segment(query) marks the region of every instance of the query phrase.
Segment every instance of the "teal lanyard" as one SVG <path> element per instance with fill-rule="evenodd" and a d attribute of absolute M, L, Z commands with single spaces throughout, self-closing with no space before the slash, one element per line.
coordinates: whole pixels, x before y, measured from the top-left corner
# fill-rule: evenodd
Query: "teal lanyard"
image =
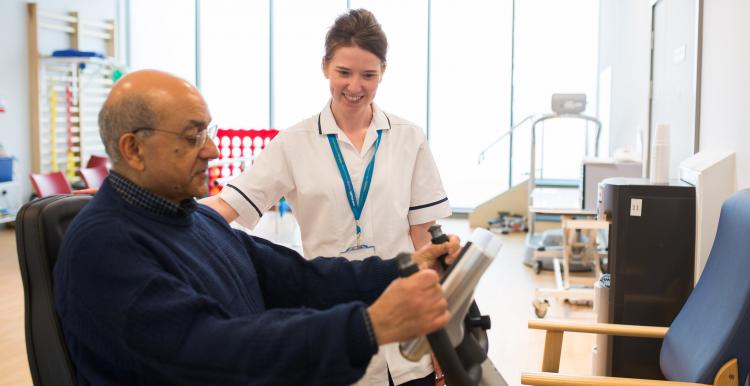
<path fill-rule="evenodd" d="M 382 135 L 382 130 L 377 130 L 377 140 L 375 141 L 373 155 L 365 171 L 361 187 L 358 201 L 354 190 L 352 181 L 338 143 L 336 134 L 327 134 L 330 146 L 339 170 L 345 189 L 349 205 L 353 213 L 356 227 L 357 246 L 360 246 L 360 240 L 361 228 L 359 224 L 359 220 L 370 188 L 376 155 L 378 150 Z"/>

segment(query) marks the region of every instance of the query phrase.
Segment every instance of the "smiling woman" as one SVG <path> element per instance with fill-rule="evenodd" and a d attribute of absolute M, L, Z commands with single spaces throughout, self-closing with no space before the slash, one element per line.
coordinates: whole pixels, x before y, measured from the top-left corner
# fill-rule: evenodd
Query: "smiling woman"
<path fill-rule="evenodd" d="M 372 53 L 356 46 L 350 47 L 340 47 L 330 59 L 326 56 L 323 61 L 323 68 L 325 76 L 330 82 L 330 88 L 332 99 L 330 106 L 336 122 L 358 151 L 361 151 L 369 123 L 372 119 L 372 110 L 371 106 L 381 80 L 385 65 L 384 61 Z"/>
<path fill-rule="evenodd" d="M 391 258 L 404 251 L 411 251 L 429 242 L 427 228 L 440 218 L 447 217 L 451 211 L 439 174 L 422 129 L 409 121 L 382 110 L 374 102 L 385 71 L 388 42 L 384 32 L 372 13 L 363 9 L 356 9 L 339 16 L 326 35 L 325 50 L 321 63 L 323 76 L 328 81 L 330 99 L 319 113 L 279 133 L 250 168 L 237 178 L 226 184 L 220 195 L 205 199 L 204 203 L 213 207 L 229 221 L 235 220 L 247 227 L 254 227 L 262 214 L 283 196 L 289 201 L 299 223 L 305 257 L 336 256 L 357 260 L 374 255 Z M 433 385 L 435 381 L 430 357 L 426 356 L 416 363 L 408 362 L 400 356 L 397 345 L 387 345 L 373 358 L 361 384 L 389 385 L 389 377 L 394 384 Z"/>

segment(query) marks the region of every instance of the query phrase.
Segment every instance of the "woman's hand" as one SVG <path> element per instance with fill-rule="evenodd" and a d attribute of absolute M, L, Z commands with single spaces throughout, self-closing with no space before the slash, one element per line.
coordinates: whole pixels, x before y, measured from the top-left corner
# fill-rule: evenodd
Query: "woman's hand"
<path fill-rule="evenodd" d="M 78 194 L 82 195 L 89 194 L 93 195 L 96 194 L 99 189 L 100 188 L 84 188 L 86 189 L 73 190 L 72 193 L 74 194 Z"/>
<path fill-rule="evenodd" d="M 448 235 L 449 240 L 447 243 L 437 244 L 428 244 L 416 251 L 412 255 L 412 259 L 423 268 L 429 268 L 440 272 L 440 266 L 436 259 L 444 254 L 448 254 L 445 259 L 447 264 L 451 266 L 457 257 L 460 250 L 460 239 L 454 235 Z"/>

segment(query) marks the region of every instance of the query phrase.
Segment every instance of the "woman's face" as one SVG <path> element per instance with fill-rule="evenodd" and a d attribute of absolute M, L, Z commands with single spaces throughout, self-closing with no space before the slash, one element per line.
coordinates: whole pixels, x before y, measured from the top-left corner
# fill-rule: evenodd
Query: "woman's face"
<path fill-rule="evenodd" d="M 354 112 L 360 109 L 368 109 L 375 97 L 378 86 L 382 78 L 384 68 L 379 58 L 372 53 L 356 46 L 350 47 L 340 47 L 336 49 L 330 61 L 323 61 L 323 67 L 324 75 L 329 81 L 333 107 L 338 111 L 347 110 Z"/>

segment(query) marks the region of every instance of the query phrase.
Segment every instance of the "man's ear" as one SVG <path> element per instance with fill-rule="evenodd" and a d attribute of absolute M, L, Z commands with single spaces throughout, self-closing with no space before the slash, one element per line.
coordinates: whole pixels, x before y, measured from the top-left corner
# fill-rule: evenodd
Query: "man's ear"
<path fill-rule="evenodd" d="M 138 171 L 143 171 L 145 168 L 143 153 L 144 151 L 143 146 L 144 146 L 143 142 L 139 139 L 135 133 L 126 133 L 119 138 L 118 145 L 122 160 L 125 163 L 131 168 Z"/>

